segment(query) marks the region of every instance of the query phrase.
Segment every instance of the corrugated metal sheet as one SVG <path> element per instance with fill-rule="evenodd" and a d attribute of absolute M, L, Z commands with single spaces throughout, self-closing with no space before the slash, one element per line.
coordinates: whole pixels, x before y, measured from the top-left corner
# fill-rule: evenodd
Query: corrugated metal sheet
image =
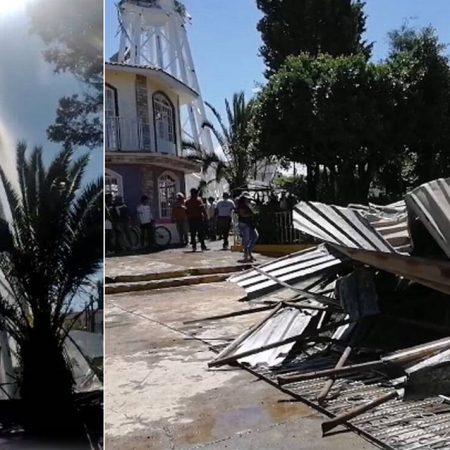
<path fill-rule="evenodd" d="M 314 318 L 318 315 L 318 311 L 303 312 L 295 308 L 286 307 L 281 309 L 280 311 L 267 321 L 257 330 L 248 337 L 228 356 L 250 350 L 288 338 L 303 333 Z M 279 347 L 264 351 L 238 360 L 238 362 L 246 364 L 252 367 L 260 366 L 273 367 L 281 363 L 285 358 L 295 343 L 290 343 Z"/>
<path fill-rule="evenodd" d="M 450 259 L 450 178 L 438 179 L 423 185 L 413 190 L 405 196 L 405 200 L 408 207 L 416 214 L 433 237 Z"/>
<path fill-rule="evenodd" d="M 301 202 L 294 208 L 293 215 L 294 227 L 302 232 L 315 237 L 323 241 L 353 248 L 360 248 L 368 250 L 373 250 L 385 252 L 396 252 L 393 246 L 383 238 L 381 234 L 372 227 L 366 219 L 357 211 L 350 208 L 346 208 L 314 202 Z"/>
<path fill-rule="evenodd" d="M 361 205 L 349 205 L 349 208 L 356 210 L 360 213 L 381 236 L 399 252 L 408 253 L 411 249 L 411 238 L 408 226 L 408 214 L 406 204 L 403 200 L 398 202 L 383 206 L 369 203 L 369 206 Z"/>
<path fill-rule="evenodd" d="M 330 254 L 324 245 L 323 245 L 292 254 L 287 256 L 259 266 L 260 269 L 288 284 L 301 288 L 306 289 L 315 284 L 326 274 L 335 269 L 347 258 L 344 257 L 340 258 Z M 255 270 L 250 270 L 240 274 L 231 276 L 228 281 L 235 283 L 246 290 L 249 298 L 256 298 L 282 288 L 277 282 L 260 273 Z"/>

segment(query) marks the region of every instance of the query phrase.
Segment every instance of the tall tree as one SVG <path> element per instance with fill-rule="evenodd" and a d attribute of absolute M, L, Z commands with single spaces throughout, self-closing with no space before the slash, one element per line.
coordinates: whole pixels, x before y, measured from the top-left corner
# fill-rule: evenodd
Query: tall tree
<path fill-rule="evenodd" d="M 5 189 L 12 214 L 10 241 L 12 242 L 8 251 L 0 253 L 0 271 L 4 276 L 0 293 L 0 313 L 7 331 L 17 344 L 18 354 L 21 370 L 18 381 L 22 400 L 24 405 L 25 425 L 28 431 L 49 436 L 74 438 L 84 433 L 82 425 L 74 404 L 73 377 L 63 351 L 64 342 L 70 327 L 66 323 L 74 298 L 88 281 L 89 276 L 99 270 L 102 261 L 103 185 L 101 179 L 81 187 L 89 158 L 85 155 L 73 161 L 73 150 L 67 149 L 60 152 L 47 169 L 43 164 L 41 148 L 35 148 L 27 159 L 25 144 L 19 144 L 17 151 L 17 171 L 20 188 L 17 192 L 0 166 L 0 179 Z"/>
<path fill-rule="evenodd" d="M 292 55 L 297 56 L 304 52 L 316 56 L 321 53 L 326 53 L 333 56 L 350 55 L 361 53 L 368 59 L 370 55 L 372 46 L 367 44 L 362 37 L 365 31 L 366 18 L 363 11 L 364 3 L 358 0 L 256 0 L 257 6 L 263 15 L 257 27 L 261 34 L 263 42 L 260 52 L 264 59 L 267 69 L 266 75 L 270 76 L 278 70 L 285 61 L 287 57 Z"/>
<path fill-rule="evenodd" d="M 386 66 L 368 64 L 363 56 L 345 56 L 334 58 L 328 55 L 313 57 L 308 54 L 303 54 L 298 57 L 289 57 L 284 65 L 270 80 L 259 96 L 254 109 L 254 117 L 256 133 L 256 144 L 261 152 L 304 164 L 307 169 L 307 184 L 310 199 L 320 199 L 342 203 L 367 200 L 369 188 L 389 148 L 390 120 L 394 114 L 394 105 L 390 91 L 389 71 Z"/>
<path fill-rule="evenodd" d="M 404 87 L 403 94 L 402 108 L 398 110 L 398 116 L 402 122 L 402 137 L 410 156 L 407 160 L 411 166 L 410 170 L 412 175 L 410 182 L 414 184 L 420 184 L 442 176 L 447 176 L 450 172 L 450 73 L 449 58 L 446 52 L 446 46 L 440 42 L 435 30 L 431 27 L 418 30 L 404 27 L 389 34 L 391 47 L 390 54 L 387 60 L 398 83 Z"/>
<path fill-rule="evenodd" d="M 253 111 L 253 100 L 246 101 L 244 92 L 234 93 L 231 103 L 225 99 L 227 122 L 226 124 L 217 110 L 212 105 L 207 104 L 214 116 L 218 126 L 209 121 L 204 123 L 203 127 L 208 128 L 213 132 L 222 150 L 221 154 L 207 152 L 203 149 L 185 142 L 185 147 L 190 149 L 189 158 L 201 162 L 205 172 L 212 168 L 215 173 L 215 179 L 219 182 L 224 179 L 228 182 L 231 190 L 246 187 L 248 182 L 255 177 L 255 173 L 259 167 L 259 158 L 252 145 L 252 133 L 250 128 Z"/>
<path fill-rule="evenodd" d="M 59 102 L 55 123 L 47 129 L 49 140 L 73 146 L 86 146 L 90 148 L 101 146 L 103 142 L 103 127 L 101 116 L 103 105 L 103 4 L 102 0 L 73 0 L 68 2 L 57 0 L 38 0 L 28 3 L 28 12 L 31 19 L 31 31 L 39 35 L 47 46 L 44 55 L 45 60 L 53 65 L 56 73 L 71 73 L 84 87 L 83 93 L 62 97 Z"/>

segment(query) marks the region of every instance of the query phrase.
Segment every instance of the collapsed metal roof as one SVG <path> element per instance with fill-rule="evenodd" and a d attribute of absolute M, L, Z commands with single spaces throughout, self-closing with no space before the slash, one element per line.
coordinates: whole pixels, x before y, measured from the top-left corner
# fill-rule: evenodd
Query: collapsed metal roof
<path fill-rule="evenodd" d="M 412 191 L 405 196 L 406 206 L 415 213 L 448 257 L 450 258 L 450 178 L 438 179 L 422 185 Z"/>
<path fill-rule="evenodd" d="M 327 243 L 268 263 L 229 279 L 245 289 L 251 298 L 286 289 L 297 291 L 297 309 L 305 308 L 303 317 L 294 311 L 292 302 L 279 301 L 273 305 L 274 311 L 262 322 L 233 342 L 211 363 L 210 367 L 239 362 L 251 366 L 258 376 L 287 387 L 283 389 L 335 417 L 321 425 L 324 432 L 342 423 L 362 433 L 385 448 L 408 450 L 423 448 L 449 448 L 450 410 L 450 398 L 442 395 L 449 393 L 448 372 L 450 353 L 448 346 L 448 324 L 441 326 L 439 314 L 433 311 L 437 321 L 427 322 L 427 309 L 431 308 L 432 300 L 445 298 L 436 291 L 450 294 L 450 264 L 434 244 L 434 239 L 450 258 L 450 179 L 441 179 L 421 186 L 407 195 L 405 201 L 385 206 L 371 205 L 352 205 L 346 208 L 316 203 L 301 202 L 294 210 L 294 222 L 297 229 Z M 391 316 L 386 305 L 398 294 L 398 300 L 410 302 L 416 288 L 399 282 L 403 277 L 431 288 L 428 296 L 415 313 L 418 320 L 409 320 L 409 312 L 400 308 L 396 316 Z M 326 313 L 309 314 L 304 298 L 311 299 L 315 297 Z M 396 352 L 368 362 L 366 353 L 383 352 L 392 347 Z M 412 327 L 410 339 L 420 345 L 398 347 Z M 377 269 L 395 274 L 396 280 L 379 274 Z M 382 333 L 372 336 L 373 342 L 364 340 L 368 331 Z M 334 330 L 329 347 L 325 343 L 329 332 Z M 428 330 L 428 334 L 415 333 L 424 327 Z M 413 255 L 405 254 L 414 243 Z M 293 341 L 300 345 L 293 352 Z M 331 316 L 339 321 L 330 324 Z M 374 269 L 361 268 L 361 263 Z M 389 346 L 382 341 L 389 337 Z M 433 340 L 443 335 L 445 339 Z"/>
<path fill-rule="evenodd" d="M 411 249 L 411 238 L 408 226 L 408 213 L 406 204 L 403 200 L 385 206 L 377 205 L 369 203 L 369 206 L 361 205 L 349 205 L 349 208 L 356 210 L 360 213 L 381 236 L 399 252 L 408 253 Z"/>
<path fill-rule="evenodd" d="M 295 253 L 268 263 L 259 266 L 259 270 L 253 269 L 237 275 L 231 276 L 228 281 L 235 283 L 246 290 L 249 299 L 256 298 L 282 288 L 283 287 L 275 278 L 280 281 L 301 288 L 310 288 L 331 272 L 335 272 L 338 266 L 341 265 L 345 258 L 332 255 L 323 244 L 304 251 Z"/>
<path fill-rule="evenodd" d="M 393 246 L 388 242 L 382 236 L 359 211 L 353 209 L 313 202 L 301 202 L 293 209 L 293 221 L 294 227 L 300 231 L 323 241 L 352 248 L 359 248 L 369 250 L 385 252 L 396 252 Z"/>
<path fill-rule="evenodd" d="M 303 333 L 318 313 L 318 311 L 305 312 L 292 307 L 287 307 L 280 309 L 273 314 L 269 314 L 266 319 L 259 327 L 249 334 L 245 334 L 244 339 L 238 345 L 234 346 L 228 350 L 228 348 L 218 356 L 218 359 L 227 356 L 236 355 L 274 343 L 299 334 Z M 237 359 L 238 362 L 254 367 L 261 366 L 272 367 L 276 366 L 282 362 L 291 350 L 295 342 L 291 342 L 284 345 L 245 357 Z"/>

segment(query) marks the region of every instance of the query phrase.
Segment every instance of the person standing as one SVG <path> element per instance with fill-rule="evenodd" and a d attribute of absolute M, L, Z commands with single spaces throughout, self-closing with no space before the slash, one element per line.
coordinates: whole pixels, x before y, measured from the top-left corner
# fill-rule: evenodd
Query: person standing
<path fill-rule="evenodd" d="M 124 202 L 122 196 L 116 196 L 114 203 L 114 210 L 116 219 L 113 223 L 113 225 L 115 221 L 116 226 L 115 230 L 119 245 L 121 251 L 129 251 L 132 246 L 131 241 L 132 243 L 130 228 L 130 220 L 131 220 L 128 207 Z"/>
<path fill-rule="evenodd" d="M 138 221 L 140 225 L 141 236 L 141 240 L 140 244 L 142 249 L 146 248 L 150 248 L 154 243 L 154 220 L 149 202 L 149 198 L 144 194 L 141 198 L 141 202 L 136 208 Z"/>
<path fill-rule="evenodd" d="M 188 244 L 188 221 L 186 212 L 185 199 L 184 195 L 180 192 L 181 193 L 176 194 L 176 200 L 174 206 L 172 210 L 172 220 L 175 222 L 179 236 L 180 242 L 185 248 Z"/>
<path fill-rule="evenodd" d="M 228 239 L 231 228 L 232 222 L 232 215 L 235 208 L 235 204 L 231 198 L 229 193 L 225 192 L 223 195 L 223 199 L 218 202 L 216 206 L 217 226 L 219 235 L 219 239 L 223 239 L 223 249 L 226 250 L 228 249 L 229 243 Z"/>
<path fill-rule="evenodd" d="M 207 201 L 206 210 L 207 210 L 208 228 L 208 235 L 210 240 L 215 241 L 217 236 L 216 215 L 216 205 L 215 201 L 213 197 L 209 197 Z"/>
<path fill-rule="evenodd" d="M 244 250 L 244 258 L 243 262 L 250 262 L 255 261 L 252 252 L 259 235 L 256 229 L 256 216 L 251 206 L 251 199 L 248 193 L 244 193 L 239 198 L 237 202 L 237 210 L 239 223 L 238 224 L 240 232 L 242 237 Z"/>
<path fill-rule="evenodd" d="M 113 219 L 111 216 L 111 210 L 113 199 L 111 194 L 105 194 L 105 250 L 107 255 L 113 253 L 113 248 L 112 244 L 113 240 Z"/>
<path fill-rule="evenodd" d="M 281 195 L 280 202 L 280 207 L 281 211 L 287 211 L 288 209 L 288 203 L 287 199 L 286 194 L 284 191 Z"/>
<path fill-rule="evenodd" d="M 198 190 L 194 188 L 190 191 L 191 196 L 185 203 L 191 238 L 191 243 L 194 253 L 197 249 L 197 245 L 196 238 L 200 243 L 202 251 L 208 250 L 205 244 L 204 229 L 204 224 L 207 219 L 207 215 L 205 206 L 198 194 Z"/>

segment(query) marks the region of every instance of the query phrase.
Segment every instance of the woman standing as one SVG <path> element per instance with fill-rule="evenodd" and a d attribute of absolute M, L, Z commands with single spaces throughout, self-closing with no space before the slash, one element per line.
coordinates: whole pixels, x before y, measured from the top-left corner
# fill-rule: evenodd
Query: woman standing
<path fill-rule="evenodd" d="M 255 218 L 255 213 L 251 206 L 251 199 L 248 193 L 244 192 L 238 199 L 237 203 L 238 225 L 242 238 L 244 250 L 244 258 L 243 262 L 250 262 L 255 261 L 252 252 L 259 235 L 256 229 Z"/>

